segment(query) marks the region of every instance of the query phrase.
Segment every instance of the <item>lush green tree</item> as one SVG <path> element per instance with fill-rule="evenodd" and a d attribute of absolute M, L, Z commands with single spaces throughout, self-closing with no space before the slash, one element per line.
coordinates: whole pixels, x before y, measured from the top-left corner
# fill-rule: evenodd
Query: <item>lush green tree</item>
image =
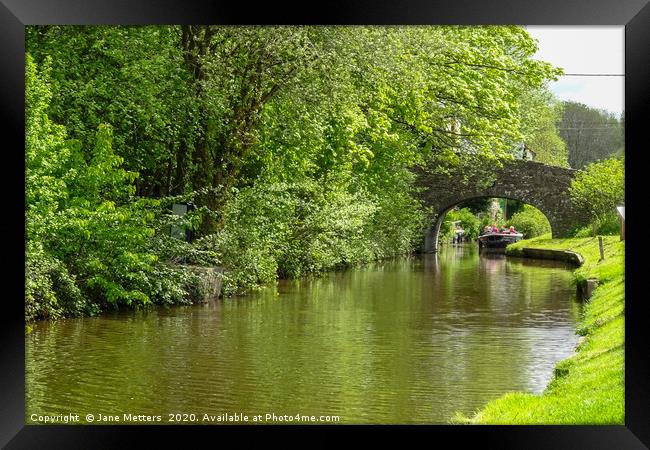
<path fill-rule="evenodd" d="M 504 154 L 521 138 L 519 104 L 523 90 L 538 86 L 557 73 L 549 65 L 529 59 L 536 49 L 534 43 L 520 27 L 245 27 L 189 26 L 182 29 L 184 53 L 195 77 L 202 104 L 203 130 L 204 154 L 196 153 L 197 162 L 203 169 L 194 185 L 231 186 L 249 182 L 270 164 L 282 173 L 272 175 L 284 177 L 285 166 L 319 175 L 332 168 L 350 165 L 365 169 L 376 160 L 383 163 L 382 153 L 390 153 L 390 162 L 414 163 L 425 149 L 462 151 L 469 148 L 487 155 Z"/>
<path fill-rule="evenodd" d="M 25 132 L 26 146 L 26 258 L 25 283 L 26 318 L 30 320 L 37 317 L 56 317 L 64 312 L 75 314 L 90 312 L 77 285 L 74 275 L 69 273 L 64 263 L 46 250 L 47 238 L 56 232 L 60 225 L 57 215 L 59 203 L 67 199 L 66 184 L 62 178 L 65 173 L 64 165 L 70 156 L 70 151 L 65 141 L 65 129 L 49 121 L 46 112 L 52 93 L 49 86 L 39 76 L 29 54 L 26 59 L 26 128 Z M 45 65 L 43 70 L 47 73 L 49 67 Z"/>
<path fill-rule="evenodd" d="M 515 214 L 523 209 L 525 203 L 517 200 L 509 199 L 503 199 L 504 207 L 503 206 L 504 212 L 504 219 L 509 219 Z"/>
<path fill-rule="evenodd" d="M 123 159 L 112 151 L 112 128 L 100 124 L 95 134 L 95 145 L 91 151 L 83 151 L 79 141 L 68 140 L 64 127 L 51 122 L 46 113 L 53 94 L 48 79 L 50 67 L 47 59 L 40 74 L 31 57 L 27 54 L 26 69 L 26 285 L 27 318 L 56 317 L 60 315 L 96 312 L 100 308 L 122 305 L 140 305 L 155 301 L 183 301 L 187 294 L 182 285 L 188 280 L 178 272 L 157 264 L 160 250 L 153 248 L 151 240 L 155 233 L 154 219 L 161 214 L 157 200 L 134 197 L 136 173 L 123 168 Z"/>
<path fill-rule="evenodd" d="M 169 265 L 192 261 L 209 264 L 221 263 L 228 268 L 226 286 L 232 293 L 270 281 L 279 276 L 297 276 L 411 251 L 420 243 L 427 213 L 414 195 L 412 166 L 424 163 L 436 165 L 441 172 L 460 170 L 467 174 L 492 169 L 520 143 L 538 137 L 552 155 L 558 150 L 540 136 L 551 136 L 545 121 L 552 108 L 546 96 L 538 104 L 548 115 L 533 115 L 529 92 L 542 92 L 546 83 L 560 72 L 548 64 L 531 59 L 537 46 L 523 28 L 514 26 L 484 27 L 237 27 L 207 26 L 85 27 L 43 26 L 27 28 L 27 49 L 40 66 L 51 66 L 50 82 L 31 83 L 53 95 L 33 98 L 27 106 L 33 135 L 49 144 L 28 144 L 28 216 L 33 223 L 28 242 L 29 262 L 44 261 L 40 276 L 29 275 L 42 286 L 54 286 L 54 271 L 90 305 L 179 302 L 186 298 L 183 277 Z M 175 220 L 197 228 L 198 240 L 192 245 L 169 239 L 163 231 Z M 192 199 L 200 208 L 185 219 L 174 219 L 165 211 L 171 201 Z M 54 297 L 44 294 L 42 304 L 51 304 Z"/>
<path fill-rule="evenodd" d="M 523 92 L 536 87 L 557 73 L 549 65 L 530 59 L 535 50 L 534 42 L 521 27 L 243 27 L 204 26 L 162 27 L 65 27 L 48 26 L 28 28 L 27 45 L 38 61 L 47 55 L 53 56 L 55 97 L 49 113 L 57 122 L 65 123 L 70 135 L 92 149 L 93 131 L 101 122 L 113 125 L 115 146 L 130 170 L 139 171 L 138 194 L 158 196 L 193 189 L 228 187 L 250 182 L 270 160 L 286 153 L 292 168 L 323 171 L 333 164 L 356 164 L 363 168 L 375 158 L 378 163 L 415 162 L 421 149 L 434 149 L 441 158 L 454 161 L 457 153 L 469 149 L 488 155 L 502 154 L 521 139 L 520 123 L 525 116 L 518 112 Z M 206 204 L 220 196 L 212 195 L 203 200 Z"/>
<path fill-rule="evenodd" d="M 225 286 L 226 292 L 237 293 L 273 281 L 278 276 L 295 277 L 410 252 L 420 237 L 424 217 L 413 205 L 414 201 L 406 194 L 381 201 L 361 192 L 351 194 L 342 186 L 335 184 L 325 186 L 308 179 L 300 181 L 289 183 L 260 184 L 242 189 L 227 206 L 225 212 L 225 226 L 218 232 L 203 239 L 201 244 L 208 248 L 216 249 L 220 260 L 225 261 L 228 269 Z"/>
<path fill-rule="evenodd" d="M 544 214 L 536 208 L 525 203 L 520 211 L 514 214 L 507 223 L 507 226 L 513 226 L 519 232 L 523 234 L 525 239 L 536 237 L 546 233 L 551 233 L 551 228 L 550 223 Z"/>
<path fill-rule="evenodd" d="M 569 165 L 574 168 L 580 169 L 593 162 L 607 158 L 613 154 L 622 155 L 624 151 L 624 120 L 613 113 L 592 108 L 576 102 L 564 102 L 564 110 L 561 120 L 558 125 L 561 137 L 567 143 Z"/>
<path fill-rule="evenodd" d="M 572 201 L 579 207 L 583 208 L 591 214 L 594 231 L 608 224 L 616 224 L 617 219 L 616 206 L 624 204 L 625 198 L 624 173 L 624 159 L 613 157 L 602 161 L 589 164 L 573 180 L 570 190 Z M 611 232 L 612 226 L 607 227 Z"/>
<path fill-rule="evenodd" d="M 196 136 L 199 132 L 197 100 L 193 94 L 190 74 L 184 69 L 183 54 L 179 45 L 179 30 L 175 27 L 103 26 L 38 26 L 26 28 L 26 48 L 38 65 L 48 56 L 51 61 L 51 83 L 54 94 L 47 112 L 54 122 L 64 124 L 70 138 L 80 141 L 82 152 L 91 151 L 95 144 L 95 132 L 101 124 L 109 124 L 113 129 L 113 145 L 117 154 L 124 159 L 124 167 L 141 175 L 135 181 L 137 195 L 161 197 L 170 194 L 180 194 L 187 191 L 191 167 L 189 163 Z"/>
<path fill-rule="evenodd" d="M 474 213 L 469 208 L 454 208 L 447 213 L 442 224 L 440 232 L 444 240 L 451 238 L 454 233 L 455 225 L 464 230 L 464 239 L 476 239 L 481 231 L 481 226 L 480 221 Z"/>
<path fill-rule="evenodd" d="M 563 104 L 554 97 L 547 87 L 543 86 L 543 88 L 527 89 L 521 99 L 522 129 L 526 148 L 535 152 L 535 160 L 546 164 L 564 167 L 568 167 L 568 155 L 566 145 L 559 133 L 556 124 L 562 117 Z"/>

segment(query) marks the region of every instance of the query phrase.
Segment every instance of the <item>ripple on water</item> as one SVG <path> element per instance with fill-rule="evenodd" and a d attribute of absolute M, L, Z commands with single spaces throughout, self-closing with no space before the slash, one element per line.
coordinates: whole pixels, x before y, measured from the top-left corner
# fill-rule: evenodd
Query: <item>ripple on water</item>
<path fill-rule="evenodd" d="M 277 296 L 271 288 L 254 295 L 201 305 L 37 324 L 26 340 L 27 411 L 39 413 L 115 413 L 162 414 L 181 411 L 217 413 L 338 414 L 347 423 L 446 423 L 457 410 L 469 415 L 488 401 L 510 391 L 543 392 L 556 362 L 572 354 L 577 340 L 573 330 L 580 311 L 570 284 L 570 272 L 564 267 L 545 263 L 543 267 L 500 259 L 483 261 L 475 251 L 455 249 L 453 258 L 441 254 L 391 261 L 325 276 L 320 279 L 280 282 Z"/>

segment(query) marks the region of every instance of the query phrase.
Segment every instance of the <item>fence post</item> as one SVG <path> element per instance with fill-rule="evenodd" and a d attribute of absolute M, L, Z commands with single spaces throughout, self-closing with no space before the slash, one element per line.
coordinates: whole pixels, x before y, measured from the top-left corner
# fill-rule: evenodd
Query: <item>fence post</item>
<path fill-rule="evenodd" d="M 605 258 L 604 253 L 603 243 L 602 236 L 598 236 L 599 246 L 600 256 L 600 260 L 602 260 Z"/>

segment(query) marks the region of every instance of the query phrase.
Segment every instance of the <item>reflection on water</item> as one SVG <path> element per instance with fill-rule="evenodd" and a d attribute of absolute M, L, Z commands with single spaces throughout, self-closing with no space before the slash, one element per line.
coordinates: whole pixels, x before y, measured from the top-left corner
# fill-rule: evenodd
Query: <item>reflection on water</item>
<path fill-rule="evenodd" d="M 507 391 L 542 392 L 549 380 L 555 363 L 571 354 L 577 341 L 573 328 L 579 313 L 568 268 L 556 262 L 513 260 L 498 254 L 479 255 L 474 245 L 446 248 L 438 254 L 392 260 L 327 275 L 318 279 L 280 282 L 278 286 L 247 297 L 221 300 L 211 304 L 105 315 L 101 317 L 39 323 L 26 340 L 27 422 L 31 413 L 125 414 L 210 413 L 340 415 L 342 423 L 446 423 L 456 410 L 468 414 Z"/>

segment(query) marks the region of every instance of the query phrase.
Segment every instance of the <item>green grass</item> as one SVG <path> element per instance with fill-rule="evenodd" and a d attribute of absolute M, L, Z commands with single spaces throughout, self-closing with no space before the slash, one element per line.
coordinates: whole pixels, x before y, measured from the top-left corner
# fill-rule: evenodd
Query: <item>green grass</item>
<path fill-rule="evenodd" d="M 553 379 L 542 394 L 508 393 L 489 403 L 473 417 L 468 418 L 459 413 L 452 419 L 452 423 L 487 424 L 624 424 L 624 243 L 616 236 L 603 236 L 605 259 L 599 262 L 598 238 L 551 239 L 548 234 L 537 238 L 521 241 L 508 247 L 507 253 L 514 256 L 521 255 L 522 247 L 569 250 L 579 253 L 584 257 L 584 264 L 574 272 L 576 280 L 596 278 L 601 282 L 585 306 L 577 333 L 583 337 L 574 355 L 556 365 Z"/>

